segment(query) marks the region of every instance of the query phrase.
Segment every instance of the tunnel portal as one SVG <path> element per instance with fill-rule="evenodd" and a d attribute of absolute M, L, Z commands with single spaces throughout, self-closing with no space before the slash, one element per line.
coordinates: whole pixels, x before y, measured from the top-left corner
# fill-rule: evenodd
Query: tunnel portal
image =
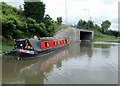
<path fill-rule="evenodd" d="M 93 40 L 94 36 L 94 31 L 82 29 L 79 29 L 70 27 L 59 31 L 56 33 L 55 33 L 54 37 L 56 38 L 60 38 L 65 37 L 69 38 L 69 42 L 81 41 L 82 40 L 88 41 L 91 40 L 89 41 Z"/>
<path fill-rule="evenodd" d="M 92 34 L 92 32 L 90 32 L 80 31 L 80 40 L 92 40 L 93 39 Z"/>

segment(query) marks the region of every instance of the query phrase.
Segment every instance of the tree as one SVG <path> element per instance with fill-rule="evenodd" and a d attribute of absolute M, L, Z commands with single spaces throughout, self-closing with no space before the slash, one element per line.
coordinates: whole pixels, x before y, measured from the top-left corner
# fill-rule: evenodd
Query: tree
<path fill-rule="evenodd" d="M 44 22 L 46 29 L 47 33 L 48 31 L 48 36 L 52 36 L 56 27 L 56 24 L 48 14 L 46 15 L 45 15 L 43 24 Z"/>
<path fill-rule="evenodd" d="M 89 20 L 88 23 L 88 27 L 86 27 L 90 30 L 93 30 L 95 26 L 94 25 L 93 21 Z"/>
<path fill-rule="evenodd" d="M 81 19 L 80 19 L 77 25 L 77 28 L 84 29 L 93 30 L 95 26 L 94 25 L 93 21 L 90 20 L 87 22 Z"/>
<path fill-rule="evenodd" d="M 40 23 L 41 21 L 42 23 L 45 12 L 45 4 L 42 2 L 24 2 L 24 14 L 26 17 L 30 17 L 36 20 L 36 22 Z"/>
<path fill-rule="evenodd" d="M 111 25 L 111 22 L 107 20 L 103 22 L 102 21 L 101 28 L 101 32 L 104 33 L 106 32 Z"/>
<path fill-rule="evenodd" d="M 105 33 L 105 34 L 117 37 L 119 37 L 119 31 L 113 30 L 107 30 Z"/>
<path fill-rule="evenodd" d="M 84 25 L 83 26 L 83 21 L 84 20 L 80 19 L 77 25 L 77 28 L 82 29 Z M 84 23 L 85 23 L 85 22 L 84 21 Z"/>
<path fill-rule="evenodd" d="M 100 31 L 100 27 L 96 24 L 95 23 L 95 28 L 93 28 L 97 30 Z"/>
<path fill-rule="evenodd" d="M 35 23 L 36 25 L 36 21 L 35 20 L 31 18 L 27 18 L 27 21 L 26 21 L 28 29 L 28 36 L 30 37 L 34 37 L 32 36 L 36 35 L 35 30 L 36 30 Z"/>
<path fill-rule="evenodd" d="M 43 21 L 45 24 L 46 28 L 49 28 L 50 25 L 51 27 L 52 23 L 52 18 L 47 14 L 46 14 L 43 20 L 45 21 Z"/>
<path fill-rule="evenodd" d="M 62 17 L 57 17 L 58 26 L 59 25 L 63 24 L 62 23 Z"/>
<path fill-rule="evenodd" d="M 82 25 L 83 23 L 83 27 L 84 29 L 87 28 L 87 22 L 85 21 L 83 21 Z"/>

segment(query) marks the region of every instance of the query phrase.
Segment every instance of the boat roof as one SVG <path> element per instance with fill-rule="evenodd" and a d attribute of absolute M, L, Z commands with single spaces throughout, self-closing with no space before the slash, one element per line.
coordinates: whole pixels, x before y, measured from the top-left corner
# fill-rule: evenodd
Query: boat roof
<path fill-rule="evenodd" d="M 25 41 L 25 39 L 16 39 L 16 41 Z"/>
<path fill-rule="evenodd" d="M 40 41 L 49 41 L 58 40 L 65 39 L 65 37 L 63 38 L 55 38 L 47 37 L 45 38 L 40 38 Z M 18 39 L 15 41 L 19 41 L 32 40 L 37 40 L 39 39 L 31 38 L 29 39 Z"/>

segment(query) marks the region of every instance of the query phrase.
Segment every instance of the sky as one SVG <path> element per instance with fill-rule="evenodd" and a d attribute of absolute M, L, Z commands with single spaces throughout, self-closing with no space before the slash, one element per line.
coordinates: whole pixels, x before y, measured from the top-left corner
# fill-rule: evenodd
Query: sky
<path fill-rule="evenodd" d="M 63 24 L 67 24 L 66 23 L 70 25 L 74 25 L 78 23 L 78 19 L 79 21 L 80 19 L 88 21 L 88 19 L 90 19 L 100 26 L 103 21 L 108 20 L 111 22 L 111 27 L 108 29 L 117 30 L 118 30 L 118 4 L 119 0 L 42 0 L 46 5 L 46 10 L 45 14 L 49 14 L 51 18 L 52 17 L 54 21 L 55 19 L 56 21 L 57 17 L 62 17 L 63 21 Z M 2 0 L 5 2 L 10 5 L 14 6 L 18 8 L 21 3 L 21 5 L 25 2 L 22 0 Z M 66 18 L 66 14 L 67 12 L 67 17 Z M 67 5 L 66 3 L 67 1 Z M 67 23 L 66 21 L 67 19 Z M 67 8 L 67 11 L 66 10 Z"/>

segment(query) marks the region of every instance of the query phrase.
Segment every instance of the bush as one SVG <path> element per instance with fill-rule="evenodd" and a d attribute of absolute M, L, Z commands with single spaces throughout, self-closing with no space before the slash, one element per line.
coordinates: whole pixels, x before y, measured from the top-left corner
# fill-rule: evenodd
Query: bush
<path fill-rule="evenodd" d="M 14 30 L 13 37 L 15 39 L 19 39 L 24 38 L 23 32 L 19 30 Z"/>
<path fill-rule="evenodd" d="M 41 23 L 37 23 L 36 20 L 33 19 L 28 17 L 27 19 L 19 12 L 21 11 L 16 8 L 6 4 L 7 3 L 2 3 L 2 13 L 1 11 L 2 17 L 2 27 L 3 25 L 2 30 L 3 36 L 5 39 L 9 39 L 11 40 L 15 39 L 28 38 L 33 37 L 35 35 L 42 37 L 52 36 L 54 34 L 56 27 L 57 22 L 55 22 L 49 17 L 51 16 L 47 15 L 44 17 L 44 21 Z"/>
<path fill-rule="evenodd" d="M 8 16 L 2 19 L 2 26 L 4 27 L 2 28 L 2 33 L 3 33 L 3 35 L 5 38 L 15 38 L 15 37 L 20 38 L 18 36 L 19 35 L 19 32 L 20 32 L 20 35 L 22 31 L 19 30 L 24 27 L 23 26 L 22 23 L 15 16 Z M 18 31 L 18 32 L 17 32 Z M 17 34 L 16 33 L 17 33 Z"/>

